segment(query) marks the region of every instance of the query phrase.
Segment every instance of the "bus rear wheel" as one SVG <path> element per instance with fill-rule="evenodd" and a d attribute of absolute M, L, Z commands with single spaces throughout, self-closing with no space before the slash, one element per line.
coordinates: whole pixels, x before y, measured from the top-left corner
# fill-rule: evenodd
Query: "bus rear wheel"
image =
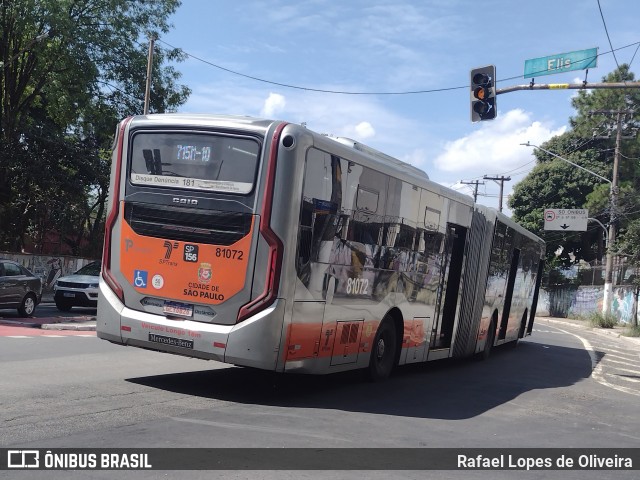
<path fill-rule="evenodd" d="M 380 381 L 389 377 L 395 365 L 397 348 L 397 337 L 395 328 L 391 318 L 385 316 L 380 325 L 376 333 L 371 354 L 368 371 L 368 376 L 371 381 Z"/>
<path fill-rule="evenodd" d="M 484 360 L 488 359 L 491 353 L 493 346 L 497 325 L 497 316 L 494 315 L 490 324 L 485 344 L 484 349 L 481 355 L 481 359 Z"/>

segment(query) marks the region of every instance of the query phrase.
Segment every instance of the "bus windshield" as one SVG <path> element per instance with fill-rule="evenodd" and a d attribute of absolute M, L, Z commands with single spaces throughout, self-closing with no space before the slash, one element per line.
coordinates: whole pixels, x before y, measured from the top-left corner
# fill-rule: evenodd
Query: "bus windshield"
<path fill-rule="evenodd" d="M 195 190 L 214 191 L 230 193 L 247 194 L 253 189 L 257 168 L 260 145 L 256 139 L 202 133 L 180 132 L 142 132 L 134 135 L 131 156 L 130 180 L 132 184 L 158 186 Z"/>

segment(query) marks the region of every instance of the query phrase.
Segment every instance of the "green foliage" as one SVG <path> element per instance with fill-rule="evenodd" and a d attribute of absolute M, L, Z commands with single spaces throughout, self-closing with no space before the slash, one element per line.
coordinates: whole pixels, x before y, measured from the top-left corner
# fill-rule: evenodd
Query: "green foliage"
<path fill-rule="evenodd" d="M 543 211 L 547 208 L 587 208 L 590 216 L 607 226 L 612 216 L 619 233 L 614 248 L 628 256 L 632 262 L 639 263 L 640 227 L 640 198 L 637 194 L 640 188 L 640 143 L 636 136 L 622 140 L 618 175 L 619 183 L 619 193 L 616 208 L 612 215 L 610 198 L 610 184 L 589 173 L 536 149 L 534 154 L 538 162 L 532 171 L 516 186 L 508 204 L 516 221 L 537 234 L 547 242 L 547 266 L 555 265 L 559 268 L 571 266 L 581 261 L 601 260 L 605 253 L 602 228 L 595 222 L 589 222 L 588 232 L 568 232 L 544 231 Z M 606 178 L 612 179 L 617 125 L 616 118 L 592 112 L 603 111 L 633 110 L 640 102 L 640 90 L 601 89 L 595 90 L 581 90 L 572 102 L 577 114 L 570 119 L 571 130 L 546 142 L 541 147 Z M 607 76 L 602 81 L 609 82 L 633 81 L 634 77 L 626 64 Z M 640 125 L 640 113 L 625 119 L 623 126 L 627 131 Z"/>
<path fill-rule="evenodd" d="M 600 312 L 593 312 L 589 317 L 589 321 L 591 325 L 595 328 L 603 328 L 610 329 L 615 327 L 618 323 L 617 318 L 613 315 L 609 313 L 604 314 Z"/>
<path fill-rule="evenodd" d="M 0 34 L 3 38 L 0 59 L 4 66 L 0 71 L 0 222 L 0 249 L 21 250 L 29 238 L 41 246 L 47 231 L 56 230 L 75 253 L 97 257 L 100 253 L 110 166 L 110 148 L 115 126 L 125 116 L 142 113 L 146 74 L 148 34 L 166 32 L 170 29 L 169 17 L 179 5 L 179 0 L 30 0 L 12 1 L 0 0 Z M 150 111 L 155 112 L 172 111 L 182 104 L 190 93 L 188 88 L 178 84 L 179 73 L 165 62 L 182 60 L 180 51 L 155 50 Z"/>
<path fill-rule="evenodd" d="M 640 337 L 640 326 L 635 325 L 637 326 L 632 326 L 627 329 L 624 333 L 625 336 L 634 337 Z"/>

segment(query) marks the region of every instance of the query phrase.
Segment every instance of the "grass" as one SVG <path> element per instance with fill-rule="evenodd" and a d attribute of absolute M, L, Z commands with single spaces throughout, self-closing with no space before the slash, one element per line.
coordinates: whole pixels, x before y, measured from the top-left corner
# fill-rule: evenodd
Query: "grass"
<path fill-rule="evenodd" d="M 640 337 L 640 326 L 635 325 L 637 326 L 631 326 L 627 329 L 625 330 L 624 334 L 625 336 L 634 337 Z"/>
<path fill-rule="evenodd" d="M 595 312 L 589 315 L 589 321 L 592 326 L 596 328 L 606 328 L 610 329 L 615 327 L 618 322 L 616 317 L 610 313 L 604 314 L 600 312 Z"/>

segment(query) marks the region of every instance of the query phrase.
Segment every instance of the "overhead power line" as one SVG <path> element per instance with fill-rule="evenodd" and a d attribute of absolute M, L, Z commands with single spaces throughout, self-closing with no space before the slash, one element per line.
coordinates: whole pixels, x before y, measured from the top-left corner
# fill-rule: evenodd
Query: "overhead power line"
<path fill-rule="evenodd" d="M 619 70 L 620 66 L 614 51 L 612 43 L 607 27 L 600 2 L 600 0 L 597 0 L 598 6 L 602 20 L 606 35 L 610 46 L 612 50 L 611 49 L 616 64 Z"/>
<path fill-rule="evenodd" d="M 163 40 L 157 39 L 158 42 L 163 44 L 172 49 L 179 50 L 185 55 L 208 65 L 226 72 L 235 75 L 250 79 L 258 82 L 294 89 L 322 93 L 349 95 L 383 95 L 394 96 L 420 94 L 434 93 L 464 89 L 467 90 L 469 85 L 428 89 L 405 91 L 370 92 L 354 91 L 332 90 L 307 87 L 273 81 L 235 71 L 212 62 L 187 52 L 180 48 L 170 44 Z M 502 82 L 522 78 L 522 74 L 498 80 L 496 82 Z M 620 50 L 634 46 L 640 46 L 640 42 L 633 43 L 614 50 Z M 596 55 L 601 56 L 606 54 L 613 53 L 613 50 Z"/>
<path fill-rule="evenodd" d="M 242 73 L 226 68 L 184 51 L 180 49 L 184 54 L 201 62 L 229 73 L 260 82 L 288 88 L 314 92 L 349 95 L 404 95 L 441 92 L 468 88 L 468 85 L 456 87 L 450 87 L 410 91 L 396 92 L 358 92 L 333 90 L 305 87 L 273 81 Z M 157 40 L 173 49 L 178 48 L 162 40 Z"/>

